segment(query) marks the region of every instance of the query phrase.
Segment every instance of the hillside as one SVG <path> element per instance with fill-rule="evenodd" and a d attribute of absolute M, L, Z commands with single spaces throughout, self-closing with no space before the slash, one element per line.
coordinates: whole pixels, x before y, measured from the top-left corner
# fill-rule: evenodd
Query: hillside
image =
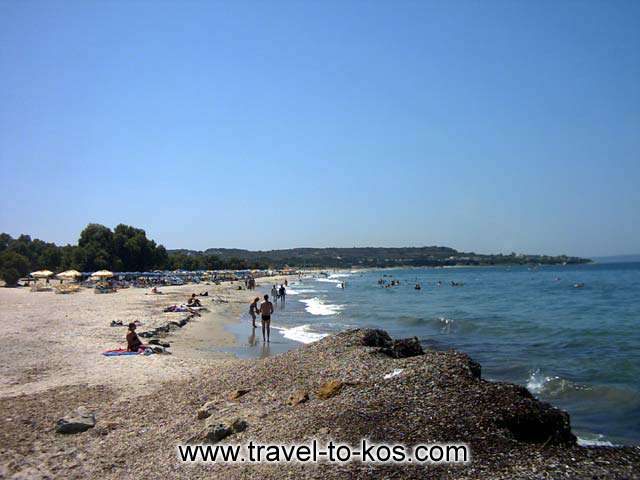
<path fill-rule="evenodd" d="M 449 247 L 429 246 L 427 247 L 410 247 L 396 248 L 374 247 L 332 248 L 301 248 L 261 251 L 253 251 L 240 249 L 210 248 L 204 251 L 184 250 L 170 250 L 170 254 L 193 256 L 214 256 L 223 260 L 238 259 L 251 264 L 259 264 L 280 267 L 285 265 L 299 267 L 353 267 L 428 266 L 485 265 L 568 264 L 587 263 L 591 260 L 577 257 L 515 254 L 505 255 L 501 254 L 491 255 L 461 252 Z"/>

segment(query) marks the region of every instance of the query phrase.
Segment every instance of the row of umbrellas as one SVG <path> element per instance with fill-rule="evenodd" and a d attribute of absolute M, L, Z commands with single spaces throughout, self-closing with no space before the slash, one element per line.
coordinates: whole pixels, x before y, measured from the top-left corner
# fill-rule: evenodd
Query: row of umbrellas
<path fill-rule="evenodd" d="M 57 278 L 64 279 L 74 279 L 82 276 L 82 273 L 75 270 L 67 270 L 69 271 L 62 272 L 56 275 Z M 54 273 L 48 270 L 41 270 L 39 271 L 33 272 L 29 275 L 34 278 L 46 278 L 50 277 L 54 275 Z M 107 270 L 101 270 L 93 273 L 90 277 L 97 278 L 109 278 L 114 276 L 114 274 Z"/>

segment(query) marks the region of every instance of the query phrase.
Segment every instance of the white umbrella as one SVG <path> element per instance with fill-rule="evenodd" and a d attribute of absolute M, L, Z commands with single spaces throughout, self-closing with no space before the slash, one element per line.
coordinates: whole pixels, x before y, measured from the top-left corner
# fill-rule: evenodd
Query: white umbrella
<path fill-rule="evenodd" d="M 99 270 L 101 271 L 94 272 L 91 276 L 91 277 L 102 278 L 109 278 L 114 276 L 114 275 L 111 271 L 103 270 Z"/>
<path fill-rule="evenodd" d="M 74 279 L 83 275 L 82 274 L 76 270 L 67 270 L 56 275 L 56 277 L 60 278 L 61 279 Z"/>
<path fill-rule="evenodd" d="M 30 275 L 35 278 L 45 278 L 49 277 L 53 275 L 53 272 L 52 272 L 48 270 L 42 270 L 40 271 L 36 271 L 31 273 Z"/>

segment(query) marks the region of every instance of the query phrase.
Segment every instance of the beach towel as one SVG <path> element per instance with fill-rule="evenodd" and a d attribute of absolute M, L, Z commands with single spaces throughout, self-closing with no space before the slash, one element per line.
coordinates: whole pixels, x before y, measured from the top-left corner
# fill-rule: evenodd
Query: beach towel
<path fill-rule="evenodd" d="M 146 355 L 153 354 L 153 350 L 148 348 L 144 349 L 140 348 L 137 352 L 132 352 L 125 349 L 118 349 L 108 350 L 102 353 L 103 355 L 108 356 L 117 356 L 138 355 L 142 354 Z"/>
<path fill-rule="evenodd" d="M 104 352 L 103 351 L 103 355 L 108 356 L 113 356 L 132 355 L 137 355 L 141 353 L 140 351 L 136 352 L 132 352 L 125 349 L 116 349 L 112 350 L 108 350 Z"/>

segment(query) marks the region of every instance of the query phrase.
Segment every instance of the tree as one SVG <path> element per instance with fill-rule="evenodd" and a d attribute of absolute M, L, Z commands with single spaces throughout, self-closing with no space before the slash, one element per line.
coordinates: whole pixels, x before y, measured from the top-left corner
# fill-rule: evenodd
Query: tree
<path fill-rule="evenodd" d="M 102 269 L 113 268 L 113 251 L 114 247 L 113 240 L 113 233 L 109 228 L 99 224 L 89 224 L 81 233 L 78 243 L 78 247 L 80 251 L 80 256 L 82 269 L 86 271 L 93 271 Z"/>
<path fill-rule="evenodd" d="M 29 261 L 25 256 L 13 251 L 4 251 L 0 256 L 0 276 L 5 282 L 7 286 L 15 286 L 19 278 L 23 277 L 29 273 L 30 265 Z"/>

